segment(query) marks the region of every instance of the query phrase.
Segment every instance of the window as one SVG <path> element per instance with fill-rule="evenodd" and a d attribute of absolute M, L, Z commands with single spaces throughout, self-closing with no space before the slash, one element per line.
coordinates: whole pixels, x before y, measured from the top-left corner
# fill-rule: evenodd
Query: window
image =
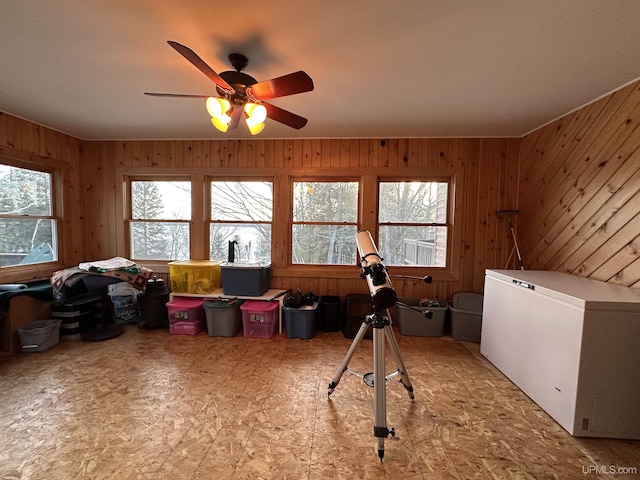
<path fill-rule="evenodd" d="M 302 181 L 293 183 L 292 262 L 294 264 L 339 264 L 354 265 L 356 261 L 356 236 L 357 232 L 359 183 L 351 181 L 340 182 Z"/>
<path fill-rule="evenodd" d="M 189 225 L 191 218 L 191 182 L 176 180 L 132 180 L 130 184 L 131 192 L 129 231 L 131 259 L 182 260 L 190 258 L 190 234 Z"/>
<path fill-rule="evenodd" d="M 0 267 L 43 263 L 57 261 L 57 228 L 58 222 L 53 199 L 53 173 L 16 167 L 0 163 Z"/>
<path fill-rule="evenodd" d="M 425 182 L 402 182 L 382 181 L 379 185 L 378 209 L 379 241 L 378 248 L 387 265 L 405 265 L 435 267 L 446 267 L 448 233 L 449 227 L 447 223 L 448 207 L 448 182 L 439 181 Z"/>
<path fill-rule="evenodd" d="M 210 181 L 210 205 L 209 242 L 210 260 L 227 260 L 230 242 L 237 242 L 233 246 L 236 261 L 243 261 L 267 263 L 271 263 L 271 241 L 273 206 L 273 184 L 269 181 Z"/>

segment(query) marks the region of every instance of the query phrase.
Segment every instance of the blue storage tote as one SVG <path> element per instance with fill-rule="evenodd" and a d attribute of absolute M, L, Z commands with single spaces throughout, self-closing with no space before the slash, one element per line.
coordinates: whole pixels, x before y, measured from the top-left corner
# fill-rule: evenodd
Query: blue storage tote
<path fill-rule="evenodd" d="M 269 289 L 270 283 L 270 275 L 271 269 L 270 265 L 253 264 L 243 263 L 224 263 L 221 267 L 221 272 L 222 286 L 224 295 L 251 297 L 260 297 Z"/>
<path fill-rule="evenodd" d="M 313 306 L 307 305 L 298 308 L 290 307 L 283 307 L 283 314 L 286 332 L 288 338 L 299 338 L 308 339 L 313 338 L 316 319 L 316 315 L 318 306 L 318 302 L 315 302 Z"/>

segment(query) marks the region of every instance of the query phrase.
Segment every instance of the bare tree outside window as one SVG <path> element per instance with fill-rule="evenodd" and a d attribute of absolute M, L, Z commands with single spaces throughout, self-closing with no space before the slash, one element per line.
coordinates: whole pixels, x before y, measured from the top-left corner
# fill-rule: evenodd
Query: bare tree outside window
<path fill-rule="evenodd" d="M 235 241 L 235 257 L 237 261 L 258 262 L 266 264 L 271 263 L 271 240 L 273 205 L 273 187 L 272 182 L 262 181 L 212 181 L 210 193 L 211 203 L 209 231 L 210 251 L 210 259 L 224 261 L 228 256 L 229 241 Z"/>
<path fill-rule="evenodd" d="M 326 182 L 314 181 L 310 182 L 293 182 L 292 264 L 339 264 L 354 265 L 356 261 L 356 242 L 358 211 L 358 182 Z"/>
<path fill-rule="evenodd" d="M 133 259 L 181 260 L 190 259 L 190 243 L 189 222 L 191 218 L 191 183 L 187 181 L 170 181 L 162 180 L 144 181 L 132 180 L 131 185 L 131 200 L 132 218 L 130 224 L 131 254 Z"/>
<path fill-rule="evenodd" d="M 407 265 L 437 267 L 445 267 L 448 236 L 447 214 L 448 196 L 448 182 L 379 182 L 379 250 L 387 265 Z"/>
<path fill-rule="evenodd" d="M 48 262 L 57 260 L 57 242 L 56 229 L 57 221 L 53 211 L 52 188 L 52 173 L 21 168 L 2 164 L 0 168 L 0 267 Z"/>

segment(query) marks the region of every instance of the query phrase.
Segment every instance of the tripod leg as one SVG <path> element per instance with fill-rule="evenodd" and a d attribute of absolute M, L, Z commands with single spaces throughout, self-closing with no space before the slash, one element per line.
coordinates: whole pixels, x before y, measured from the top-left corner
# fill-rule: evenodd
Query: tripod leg
<path fill-rule="evenodd" d="M 341 364 L 336 371 L 332 381 L 328 387 L 328 396 L 330 396 L 338 385 L 343 374 L 347 369 L 350 361 L 359 343 L 366 333 L 369 323 L 368 321 L 363 321 L 350 347 Z"/>
<path fill-rule="evenodd" d="M 414 398 L 413 388 L 410 380 L 409 375 L 401 355 L 398 344 L 392 329 L 391 325 L 386 325 L 384 328 L 384 333 L 393 353 L 400 377 L 400 381 L 407 391 L 410 398 L 413 402 Z"/>
<path fill-rule="evenodd" d="M 374 385 L 374 436 L 377 437 L 377 451 L 381 462 L 384 456 L 384 439 L 390 434 L 386 424 L 386 394 L 385 390 L 386 386 L 384 352 L 385 333 L 382 327 L 377 327 L 374 325 L 373 335 Z"/>

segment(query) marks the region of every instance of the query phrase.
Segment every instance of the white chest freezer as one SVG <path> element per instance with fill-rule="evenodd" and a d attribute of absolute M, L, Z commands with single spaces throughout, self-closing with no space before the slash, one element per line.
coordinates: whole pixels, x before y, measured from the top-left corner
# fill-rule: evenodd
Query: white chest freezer
<path fill-rule="evenodd" d="M 486 270 L 480 351 L 483 355 L 572 435 L 579 436 L 640 439 L 640 290 L 607 283 L 559 272 L 508 270 Z"/>

